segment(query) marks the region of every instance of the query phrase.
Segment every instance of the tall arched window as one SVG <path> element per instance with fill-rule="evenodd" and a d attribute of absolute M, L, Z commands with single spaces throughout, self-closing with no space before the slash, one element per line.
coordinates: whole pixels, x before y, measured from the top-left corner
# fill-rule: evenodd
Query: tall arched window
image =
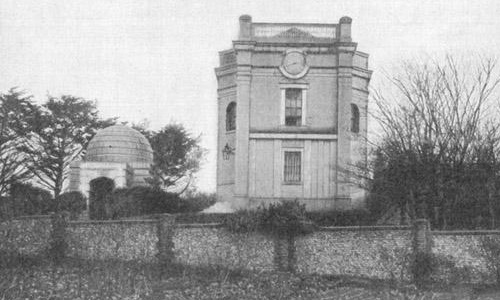
<path fill-rule="evenodd" d="M 351 104 L 351 132 L 355 133 L 359 133 L 359 128 L 360 118 L 359 109 L 356 104 Z"/>
<path fill-rule="evenodd" d="M 226 111 L 226 131 L 236 130 L 236 103 L 234 102 L 232 102 L 227 106 Z"/>

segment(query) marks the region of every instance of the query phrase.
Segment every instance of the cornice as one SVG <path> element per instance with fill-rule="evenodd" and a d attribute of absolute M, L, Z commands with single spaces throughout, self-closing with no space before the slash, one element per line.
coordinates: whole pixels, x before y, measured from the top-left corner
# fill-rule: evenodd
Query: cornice
<path fill-rule="evenodd" d="M 250 132 L 249 137 L 251 139 L 279 139 L 284 140 L 288 139 L 297 140 L 337 140 L 337 134 L 325 134 L 303 133 L 266 133 Z"/>
<path fill-rule="evenodd" d="M 237 68 L 236 70 L 237 65 L 235 64 L 231 64 L 233 65 L 230 65 L 219 67 L 214 70 L 217 77 L 224 76 L 231 74 L 233 74 L 237 72 Z"/>
<path fill-rule="evenodd" d="M 238 85 L 234 84 L 232 85 L 231 85 L 220 88 L 217 89 L 217 92 L 221 94 L 220 95 L 227 94 L 225 93 L 230 94 L 231 91 L 229 90 L 234 89 L 234 92 L 236 92 L 236 88 L 237 86 Z"/>

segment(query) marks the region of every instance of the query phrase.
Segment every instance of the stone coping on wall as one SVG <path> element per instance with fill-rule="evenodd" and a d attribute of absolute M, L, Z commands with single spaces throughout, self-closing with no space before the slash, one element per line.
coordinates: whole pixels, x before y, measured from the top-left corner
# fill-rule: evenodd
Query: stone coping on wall
<path fill-rule="evenodd" d="M 11 220 L 23 220 L 40 219 L 50 219 L 51 217 L 51 215 L 29 215 L 27 216 L 20 216 L 12 218 Z"/>
<path fill-rule="evenodd" d="M 221 228 L 225 227 L 225 225 L 221 223 L 193 223 L 189 224 L 185 223 L 176 223 L 175 227 L 176 226 L 178 228 Z"/>
<path fill-rule="evenodd" d="M 431 231 L 432 235 L 500 235 L 500 230 L 459 230 L 439 231 L 433 231 L 435 230 Z"/>
<path fill-rule="evenodd" d="M 83 226 L 102 225 L 128 225 L 139 224 L 156 223 L 159 221 L 156 219 L 139 219 L 137 220 L 102 220 L 80 221 L 72 221 L 68 222 L 69 227 L 70 226 Z"/>
<path fill-rule="evenodd" d="M 321 231 L 381 231 L 400 230 L 409 230 L 413 227 L 409 226 L 334 226 L 332 227 L 319 227 L 318 230 Z"/>

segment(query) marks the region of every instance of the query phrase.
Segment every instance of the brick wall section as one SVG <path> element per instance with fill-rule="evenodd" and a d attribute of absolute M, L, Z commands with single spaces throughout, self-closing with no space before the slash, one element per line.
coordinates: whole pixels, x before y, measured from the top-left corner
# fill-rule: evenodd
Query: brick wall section
<path fill-rule="evenodd" d="M 174 255 L 177 262 L 189 265 L 220 265 L 232 268 L 240 268 L 256 270 L 273 270 L 274 248 L 274 244 L 272 239 L 266 236 L 259 234 L 241 234 L 231 233 L 220 225 L 214 224 L 200 224 L 184 225 L 178 224 L 175 229 L 173 240 L 174 246 Z"/>
<path fill-rule="evenodd" d="M 65 251 L 65 256 L 89 259 L 120 259 L 125 260 L 177 262 L 193 266 L 220 265 L 235 269 L 276 270 L 276 240 L 266 235 L 256 233 L 242 234 L 232 233 L 218 224 L 175 224 L 173 216 L 162 215 L 146 220 L 97 221 L 81 222 L 62 222 L 67 226 L 60 231 L 53 226 L 55 219 L 50 216 L 34 216 L 17 218 L 0 223 L 0 252 L 27 255 L 46 255 L 55 236 L 63 234 L 68 247 Z M 410 227 L 379 226 L 375 227 L 324 227 L 311 234 L 297 237 L 293 243 L 295 251 L 295 268 L 297 272 L 331 275 L 344 275 L 385 279 L 410 280 L 409 263 L 416 252 L 431 252 L 436 259 L 437 270 L 433 275 L 434 280 L 449 282 L 493 282 L 496 278 L 488 267 L 481 250 L 481 238 L 486 237 L 500 238 L 500 231 L 430 231 L 427 221 L 421 221 Z"/>
<path fill-rule="evenodd" d="M 20 217 L 12 220 L 5 221 L 0 223 L 0 251 L 8 253 L 18 253 L 24 255 L 38 255 L 45 254 L 50 246 L 50 239 L 52 230 L 51 217 L 52 216 L 45 215 L 41 216 Z"/>
<path fill-rule="evenodd" d="M 68 227 L 66 230 L 67 234 L 68 251 L 67 256 L 89 259 L 116 259 L 146 261 L 152 261 L 156 259 L 158 252 L 157 220 L 124 220 L 122 221 L 101 221 L 79 222 L 69 222 Z"/>
<path fill-rule="evenodd" d="M 488 236 L 500 238 L 500 231 L 432 231 L 433 239 L 432 252 L 440 262 L 433 279 L 448 282 L 494 283 L 496 279 L 494 274 L 487 269 L 487 264 L 482 254 L 481 247 L 481 238 Z"/>
<path fill-rule="evenodd" d="M 305 273 L 312 273 L 330 275 L 344 275 L 387 279 L 410 280 L 407 257 L 413 252 L 412 237 L 412 232 L 409 227 L 323 227 L 318 231 L 306 236 L 300 237 L 296 240 L 297 271 Z"/>

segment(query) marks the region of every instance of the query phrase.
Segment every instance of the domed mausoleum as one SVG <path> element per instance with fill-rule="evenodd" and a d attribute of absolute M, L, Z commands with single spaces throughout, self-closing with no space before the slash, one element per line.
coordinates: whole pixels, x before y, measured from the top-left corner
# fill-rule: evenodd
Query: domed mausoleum
<path fill-rule="evenodd" d="M 112 179 L 115 183 L 115 187 L 129 187 L 133 186 L 146 185 L 145 178 L 149 177 L 149 170 L 153 160 L 153 151 L 147 139 L 139 132 L 127 126 L 121 125 L 114 125 L 98 131 L 89 143 L 83 160 L 72 164 L 70 173 L 68 191 L 79 191 L 88 196 L 91 180 L 101 177 L 106 177 Z"/>

